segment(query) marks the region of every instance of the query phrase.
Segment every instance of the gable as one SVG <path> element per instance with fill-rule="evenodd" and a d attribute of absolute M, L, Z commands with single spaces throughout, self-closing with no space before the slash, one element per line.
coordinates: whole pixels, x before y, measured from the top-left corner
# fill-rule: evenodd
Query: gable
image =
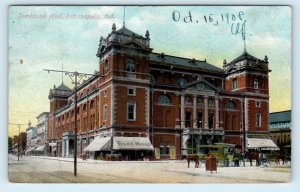
<path fill-rule="evenodd" d="M 144 46 L 143 46 L 139 43 L 133 40 L 129 40 L 129 41 L 124 42 L 121 44 L 131 48 L 144 48 Z"/>
<path fill-rule="evenodd" d="M 193 82 L 189 84 L 188 84 L 185 86 L 187 90 L 202 91 L 214 92 L 219 91 L 219 89 L 213 85 L 208 82 L 204 80 L 198 80 L 200 81 Z"/>

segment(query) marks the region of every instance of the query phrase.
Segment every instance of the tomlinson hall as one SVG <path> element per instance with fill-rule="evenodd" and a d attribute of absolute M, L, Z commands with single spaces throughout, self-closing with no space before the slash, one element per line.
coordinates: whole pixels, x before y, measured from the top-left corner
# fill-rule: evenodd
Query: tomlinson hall
<path fill-rule="evenodd" d="M 101 37 L 96 55 L 99 59 L 99 67 L 93 76 L 80 84 L 77 88 L 77 109 L 76 115 L 74 102 L 75 90 L 70 88 L 63 84 L 52 88 L 49 93 L 50 105 L 48 141 L 48 153 L 54 156 L 70 157 L 74 155 L 74 133 L 75 115 L 77 116 L 77 154 L 79 158 L 85 153 L 91 158 L 100 159 L 108 156 L 124 160 L 153 159 L 179 159 L 190 153 L 199 153 L 201 145 L 220 143 L 229 143 L 239 145 L 241 150 L 245 149 L 247 138 L 254 138 L 263 136 L 268 134 L 269 120 L 269 107 L 268 58 L 257 58 L 244 50 L 239 57 L 229 62 L 223 60 L 223 68 L 216 67 L 205 60 L 199 60 L 168 55 L 163 53 L 156 53 L 150 45 L 150 32 L 145 30 L 145 35 L 137 34 L 123 25 L 119 30 L 114 23 L 108 37 Z"/>

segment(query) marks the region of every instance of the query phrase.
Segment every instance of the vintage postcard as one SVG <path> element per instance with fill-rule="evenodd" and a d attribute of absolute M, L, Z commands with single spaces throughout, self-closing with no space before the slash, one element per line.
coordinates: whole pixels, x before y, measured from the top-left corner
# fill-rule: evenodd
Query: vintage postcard
<path fill-rule="evenodd" d="M 291 22 L 292 10 L 290 6 L 123 6 L 10 6 L 8 23 L 9 75 L 8 173 L 10 182 L 15 183 L 287 183 L 291 182 Z"/>

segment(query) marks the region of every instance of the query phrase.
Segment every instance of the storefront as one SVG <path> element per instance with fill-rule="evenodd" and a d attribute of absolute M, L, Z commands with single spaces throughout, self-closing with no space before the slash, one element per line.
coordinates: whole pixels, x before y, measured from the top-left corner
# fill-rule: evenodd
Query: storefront
<path fill-rule="evenodd" d="M 119 160 L 143 160 L 148 157 L 151 156 L 152 152 L 154 149 L 148 137 L 103 137 L 97 136 L 84 150 L 84 152 L 94 153 L 95 155 L 95 159 L 99 159 L 98 156 L 100 156 L 100 159 L 107 159 L 106 156 L 116 156 L 120 157 Z"/>

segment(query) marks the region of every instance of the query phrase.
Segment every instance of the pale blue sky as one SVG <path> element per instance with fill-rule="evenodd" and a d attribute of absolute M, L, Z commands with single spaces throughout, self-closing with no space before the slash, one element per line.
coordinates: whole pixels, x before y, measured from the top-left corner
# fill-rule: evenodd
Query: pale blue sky
<path fill-rule="evenodd" d="M 230 31 L 231 25 L 220 22 L 221 14 L 237 14 L 241 11 L 245 12 L 243 18 L 247 20 L 246 25 L 246 33 L 247 51 L 251 54 L 262 59 L 267 55 L 269 59 L 269 66 L 272 71 L 270 75 L 270 112 L 291 109 L 291 8 L 287 7 L 264 6 L 260 7 L 248 6 L 212 6 L 200 7 L 196 6 L 182 7 L 164 7 L 152 6 L 146 7 L 136 6 L 134 7 L 126 7 L 126 27 L 139 34 L 145 35 L 145 31 L 149 29 L 153 51 L 178 56 L 200 59 L 202 60 L 206 58 L 209 63 L 221 67 L 224 59 L 230 61 L 241 54 L 243 50 L 243 43 L 241 35 L 232 35 Z M 117 28 L 122 27 L 123 13 L 123 7 L 116 6 L 110 7 L 80 6 L 42 7 L 10 7 L 9 20 L 9 122 L 26 123 L 30 120 L 35 125 L 37 115 L 44 111 L 49 111 L 48 93 L 50 88 L 61 83 L 61 74 L 43 72 L 43 68 L 54 69 L 61 69 L 62 62 L 65 70 L 74 70 L 91 73 L 98 69 L 98 59 L 95 55 L 98 47 L 100 36 L 106 37 L 111 30 L 112 23 L 116 23 Z M 65 19 L 66 14 L 91 15 L 97 14 L 103 16 L 113 14 L 113 19 L 90 20 L 78 19 Z M 172 19 L 172 13 L 175 9 L 181 12 L 181 17 L 187 16 L 190 9 L 194 23 L 175 22 Z M 213 14 L 219 21 L 219 26 L 204 23 L 203 15 Z M 20 18 L 20 14 L 45 14 L 48 18 L 40 19 Z M 53 19 L 49 18 L 52 14 L 63 15 L 64 19 Z M 69 78 L 65 76 L 64 81 L 67 85 L 71 86 Z M 10 135 L 16 133 L 9 130 Z M 19 64 L 22 58 L 24 64 Z"/>

